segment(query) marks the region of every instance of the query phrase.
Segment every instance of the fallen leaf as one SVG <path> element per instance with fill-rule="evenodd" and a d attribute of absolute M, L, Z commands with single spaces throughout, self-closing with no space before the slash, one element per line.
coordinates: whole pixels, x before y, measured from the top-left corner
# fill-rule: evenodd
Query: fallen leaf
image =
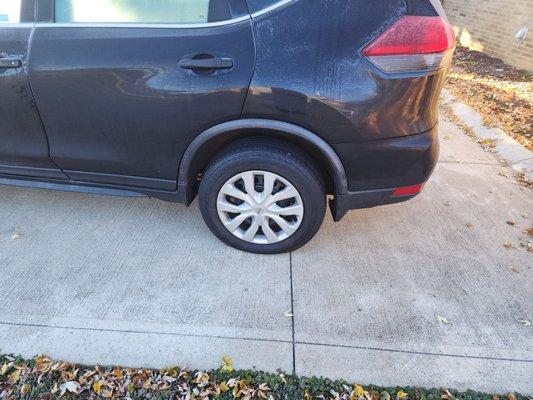
<path fill-rule="evenodd" d="M 92 386 L 93 391 L 98 394 L 100 393 L 102 385 L 102 381 L 95 381 Z"/>
<path fill-rule="evenodd" d="M 449 207 L 450 205 L 451 207 L 451 203 L 449 202 L 445 202 L 444 205 Z"/>
<path fill-rule="evenodd" d="M 515 273 L 520 274 L 519 270 L 515 267 L 511 267 L 511 271 Z"/>
<path fill-rule="evenodd" d="M 222 359 L 222 363 L 221 367 L 224 372 L 231 372 L 234 370 L 233 366 L 233 362 L 230 356 L 223 356 Z"/>
<path fill-rule="evenodd" d="M 177 378 L 174 378 L 170 376 L 165 376 L 164 375 L 163 380 L 171 384 L 175 382 L 176 380 L 177 382 Z"/>
<path fill-rule="evenodd" d="M 408 394 L 406 393 L 402 390 L 401 390 L 397 392 L 396 397 L 398 400 L 402 400 L 408 397 Z"/>
<path fill-rule="evenodd" d="M 112 371 L 112 375 L 116 378 L 119 379 L 123 379 L 123 372 L 119 369 L 117 368 Z"/>
<path fill-rule="evenodd" d="M 507 220 L 509 221 L 506 221 L 506 224 L 510 226 L 515 226 L 516 224 L 516 222 L 511 220 Z"/>
<path fill-rule="evenodd" d="M 514 245 L 512 243 L 508 242 L 507 242 L 503 244 L 504 247 L 508 249 L 513 249 L 514 247 Z"/>
<path fill-rule="evenodd" d="M 437 318 L 440 323 L 445 324 L 451 324 L 446 318 L 440 315 L 439 314 Z"/>
<path fill-rule="evenodd" d="M 20 373 L 21 373 L 20 369 L 16 369 L 16 370 L 12 372 L 9 376 L 10 379 L 12 383 L 17 383 L 19 381 L 20 377 Z"/>
<path fill-rule="evenodd" d="M 222 382 L 219 387 L 220 387 L 220 390 L 224 393 L 225 393 L 230 390 L 229 389 L 228 385 L 224 382 Z"/>
<path fill-rule="evenodd" d="M 444 400 L 455 400 L 455 398 L 450 392 L 448 389 L 443 389 L 443 394 L 442 392 L 441 399 Z"/>
<path fill-rule="evenodd" d="M 284 316 L 288 318 L 292 318 L 294 316 L 292 312 L 290 311 L 286 311 L 284 314 Z"/>
<path fill-rule="evenodd" d="M 0 368 L 0 373 L 1 375 L 5 375 L 8 370 L 8 364 L 4 362 L 1 369 Z"/>
<path fill-rule="evenodd" d="M 60 385 L 59 388 L 61 396 L 63 396 L 67 391 L 71 393 L 78 394 L 81 388 L 79 384 L 75 381 L 69 381 Z"/>
<path fill-rule="evenodd" d="M 530 327 L 531 326 L 531 322 L 529 320 L 523 319 L 519 319 L 516 321 L 523 325 L 527 327 Z"/>
<path fill-rule="evenodd" d="M 466 225 L 466 227 L 471 229 L 472 227 L 473 229 L 473 224 L 469 222 L 468 222 L 464 225 Z"/>
<path fill-rule="evenodd" d="M 16 233 L 12 235 L 11 234 L 11 239 L 14 240 L 19 240 L 21 237 L 21 235 L 17 233 Z"/>
<path fill-rule="evenodd" d="M 354 395 L 358 398 L 364 395 L 364 391 L 365 392 L 362 386 L 358 385 L 356 385 L 354 389 Z"/>
<path fill-rule="evenodd" d="M 22 395 L 26 395 L 30 392 L 30 388 L 29 384 L 23 384 L 20 390 L 20 391 Z"/>
<path fill-rule="evenodd" d="M 382 392 L 381 392 L 380 396 L 380 400 L 390 400 L 391 398 L 391 397 L 389 393 L 385 391 L 384 391 Z"/>
<path fill-rule="evenodd" d="M 52 367 L 52 362 L 45 356 L 38 356 L 35 360 L 35 369 L 36 369 L 38 373 L 42 374 L 49 371 Z"/>

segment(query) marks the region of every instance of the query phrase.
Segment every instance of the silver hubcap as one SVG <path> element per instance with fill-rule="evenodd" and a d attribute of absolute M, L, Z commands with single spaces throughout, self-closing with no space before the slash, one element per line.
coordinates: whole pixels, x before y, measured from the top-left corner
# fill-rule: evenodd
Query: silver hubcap
<path fill-rule="evenodd" d="M 291 183 L 279 175 L 265 171 L 247 171 L 231 178 L 220 189 L 217 200 L 217 209 L 219 217 L 224 226 L 235 236 L 247 242 L 258 244 L 271 244 L 281 242 L 295 233 L 301 225 L 304 213 L 303 201 L 299 193 Z"/>

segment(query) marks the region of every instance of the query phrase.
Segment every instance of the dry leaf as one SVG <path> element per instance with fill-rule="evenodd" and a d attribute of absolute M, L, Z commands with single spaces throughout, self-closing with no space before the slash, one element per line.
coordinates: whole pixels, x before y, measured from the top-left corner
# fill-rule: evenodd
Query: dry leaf
<path fill-rule="evenodd" d="M 98 394 L 100 393 L 102 385 L 102 381 L 95 381 L 92 386 L 92 390 Z"/>
<path fill-rule="evenodd" d="M 443 389 L 443 393 L 441 395 L 441 399 L 444 400 L 455 400 L 455 398 L 450 392 L 448 389 Z"/>
<path fill-rule="evenodd" d="M 219 387 L 220 387 L 220 390 L 224 393 L 226 393 L 230 389 L 226 383 L 224 382 L 222 382 Z"/>
<path fill-rule="evenodd" d="M 473 228 L 473 224 L 469 222 L 468 222 L 465 224 L 467 228 Z"/>
<path fill-rule="evenodd" d="M 69 381 L 60 385 L 59 388 L 61 396 L 62 396 L 67 392 L 78 394 L 81 388 L 79 384 L 75 381 Z"/>
<path fill-rule="evenodd" d="M 509 221 L 506 221 L 506 224 L 510 226 L 515 226 L 516 224 L 517 223 L 511 220 L 507 220 Z"/>
<path fill-rule="evenodd" d="M 397 392 L 396 397 L 398 400 L 402 400 L 408 397 L 408 394 L 406 393 L 402 390 L 401 390 Z"/>
<path fill-rule="evenodd" d="M 508 242 L 507 242 L 503 244 L 504 247 L 508 249 L 513 249 L 514 247 L 514 245 L 512 243 Z"/>
<path fill-rule="evenodd" d="M 381 392 L 380 396 L 380 400 L 390 400 L 391 398 L 391 397 L 389 393 L 385 391 L 384 391 L 382 392 Z"/>
<path fill-rule="evenodd" d="M 440 323 L 445 324 L 451 324 L 446 318 L 440 315 L 439 314 L 437 318 Z"/>
<path fill-rule="evenodd" d="M 364 390 L 362 386 L 358 385 L 356 385 L 354 389 L 354 395 L 358 398 L 364 395 Z"/>
<path fill-rule="evenodd" d="M 515 267 L 511 267 L 511 271 L 515 273 L 520 274 L 519 270 Z"/>
<path fill-rule="evenodd" d="M 21 372 L 20 369 L 15 369 L 9 376 L 10 379 L 12 383 L 16 383 L 19 381 Z"/>
<path fill-rule="evenodd" d="M 20 390 L 20 391 L 22 395 L 26 395 L 30 392 L 30 388 L 29 384 L 23 384 Z"/>
<path fill-rule="evenodd" d="M 12 235 L 11 234 L 11 239 L 14 240 L 19 240 L 21 237 L 21 235 L 17 233 L 16 233 Z"/>
<path fill-rule="evenodd" d="M 123 372 L 119 369 L 117 368 L 112 371 L 112 375 L 116 378 L 119 379 L 123 379 Z"/>
<path fill-rule="evenodd" d="M 288 318 L 292 318 L 294 316 L 292 312 L 290 311 L 286 311 L 284 314 L 284 316 Z"/>
<path fill-rule="evenodd" d="M 5 363 L 3 364 L 1 370 L 0 368 L 0 373 L 1 375 L 5 375 L 8 370 L 9 367 L 7 363 L 3 362 Z"/>
<path fill-rule="evenodd" d="M 529 320 L 523 319 L 519 319 L 516 321 L 523 325 L 527 327 L 530 327 L 531 326 L 531 322 Z"/>
<path fill-rule="evenodd" d="M 151 388 L 151 385 L 152 383 L 150 378 L 149 378 L 143 383 L 142 387 L 147 390 Z"/>
<path fill-rule="evenodd" d="M 221 367 L 224 372 L 231 372 L 234 370 L 233 367 L 233 362 L 230 356 L 223 356 L 222 359 L 222 363 Z"/>

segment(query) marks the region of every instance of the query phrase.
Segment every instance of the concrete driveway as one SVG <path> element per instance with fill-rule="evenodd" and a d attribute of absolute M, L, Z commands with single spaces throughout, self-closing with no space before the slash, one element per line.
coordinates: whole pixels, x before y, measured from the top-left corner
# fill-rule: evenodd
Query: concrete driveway
<path fill-rule="evenodd" d="M 74 362 L 159 367 L 175 364 L 197 368 L 217 368 L 222 355 L 231 355 L 237 368 L 295 371 L 299 374 L 341 377 L 364 384 L 429 386 L 502 392 L 512 390 L 533 394 L 533 329 L 517 321 L 533 319 L 533 254 L 521 249 L 506 249 L 504 243 L 519 245 L 523 229 L 533 224 L 533 193 L 502 174 L 513 174 L 452 124 L 445 121 L 442 131 L 442 155 L 436 173 L 421 196 L 406 204 L 353 212 L 337 225 L 328 218 L 313 243 L 289 255 L 263 256 L 241 253 L 218 242 L 205 227 L 196 205 L 191 208 L 150 199 L 113 198 L 0 186 L 0 350 L 29 357 L 40 353 Z M 518 226 L 506 225 L 510 219 Z"/>

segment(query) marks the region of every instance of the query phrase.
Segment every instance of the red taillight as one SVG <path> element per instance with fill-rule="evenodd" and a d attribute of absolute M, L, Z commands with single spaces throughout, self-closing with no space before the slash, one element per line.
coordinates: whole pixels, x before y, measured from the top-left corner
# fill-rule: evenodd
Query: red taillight
<path fill-rule="evenodd" d="M 455 45 L 455 34 L 450 24 L 443 17 L 413 16 L 404 16 L 367 46 L 362 53 L 382 70 L 387 73 L 392 73 L 434 71 L 440 69 L 450 61 Z"/>
<path fill-rule="evenodd" d="M 392 197 L 413 196 L 419 194 L 422 190 L 425 184 L 423 183 L 421 184 L 414 185 L 403 187 L 401 187 L 394 190 L 391 195 Z"/>

